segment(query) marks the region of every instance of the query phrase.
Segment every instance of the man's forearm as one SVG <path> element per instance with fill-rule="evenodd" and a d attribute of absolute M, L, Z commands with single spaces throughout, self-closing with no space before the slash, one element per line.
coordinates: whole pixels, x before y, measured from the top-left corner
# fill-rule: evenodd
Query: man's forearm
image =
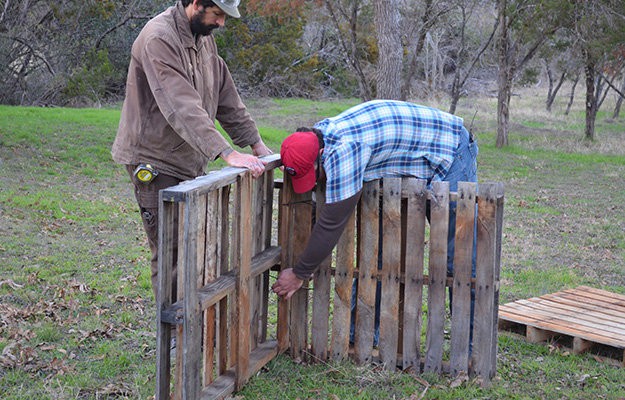
<path fill-rule="evenodd" d="M 327 204 L 324 206 L 314 227 L 307 245 L 299 260 L 293 269 L 296 276 L 301 279 L 307 279 L 330 254 L 337 243 L 359 200 L 361 192 L 345 200 L 339 202 Z"/>

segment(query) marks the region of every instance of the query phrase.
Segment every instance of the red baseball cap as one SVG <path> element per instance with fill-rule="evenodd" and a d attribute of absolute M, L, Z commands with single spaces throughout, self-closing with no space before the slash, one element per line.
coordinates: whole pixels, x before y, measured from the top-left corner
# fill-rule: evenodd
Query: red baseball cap
<path fill-rule="evenodd" d="M 288 136 L 282 143 L 280 153 L 282 162 L 284 166 L 284 171 L 290 175 L 293 188 L 296 193 L 304 193 L 311 190 L 315 185 L 316 181 L 315 162 L 319 154 L 319 142 L 316 134 L 312 132 L 295 132 Z"/>

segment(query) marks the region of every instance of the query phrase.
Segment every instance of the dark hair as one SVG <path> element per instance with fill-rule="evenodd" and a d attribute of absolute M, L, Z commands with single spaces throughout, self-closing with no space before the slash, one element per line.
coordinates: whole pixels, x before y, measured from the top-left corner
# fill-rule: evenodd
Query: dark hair
<path fill-rule="evenodd" d="M 211 7 L 215 7 L 217 5 L 211 0 L 200 0 L 199 3 L 205 8 Z M 183 7 L 187 7 L 188 5 L 192 3 L 193 0 L 181 0 Z"/>
<path fill-rule="evenodd" d="M 317 136 L 319 143 L 319 147 L 320 149 L 324 148 L 324 143 L 323 136 L 322 132 L 318 129 L 314 128 L 302 127 L 298 127 L 295 132 L 313 132 Z"/>

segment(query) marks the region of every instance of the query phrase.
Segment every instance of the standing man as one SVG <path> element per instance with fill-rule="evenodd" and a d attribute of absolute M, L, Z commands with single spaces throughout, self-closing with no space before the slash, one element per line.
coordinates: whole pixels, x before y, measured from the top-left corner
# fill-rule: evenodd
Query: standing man
<path fill-rule="evenodd" d="M 456 191 L 458 181 L 477 182 L 477 144 L 472 135 L 464 126 L 461 118 L 435 109 L 406 102 L 385 100 L 375 100 L 352 107 L 335 117 L 322 120 L 306 132 L 296 132 L 286 138 L 281 145 L 281 156 L 285 172 L 290 175 L 294 191 L 298 193 L 306 192 L 314 188 L 317 178 L 317 163 L 321 162 L 326 178 L 326 203 L 314 226 L 308 243 L 295 266 L 282 270 L 272 288 L 275 293 L 288 299 L 302 286 L 304 280 L 317 270 L 319 264 L 331 253 L 360 197 L 364 182 L 387 177 L 410 176 L 435 181 L 450 181 L 450 190 Z M 448 272 L 453 271 L 453 262 L 455 230 L 455 206 L 450 212 L 450 223 L 448 255 Z"/>
<path fill-rule="evenodd" d="M 241 99 L 225 62 L 218 54 L 215 41 L 211 34 L 214 29 L 224 26 L 227 15 L 236 18 L 240 17 L 238 9 L 239 0 L 181 0 L 147 23 L 133 44 L 127 80 L 126 93 L 117 135 L 112 148 L 112 156 L 117 163 L 124 164 L 131 178 L 152 254 L 151 265 L 153 295 L 158 298 L 158 196 L 160 190 L 205 174 L 207 163 L 220 157 L 230 166 L 248 168 L 254 177 L 262 175 L 266 163 L 257 157 L 272 153 L 261 138 L 257 128 Z M 214 120 L 218 120 L 234 144 L 242 148 L 250 146 L 254 155 L 236 152 L 216 128 Z M 176 286 L 174 272 L 174 292 Z"/>

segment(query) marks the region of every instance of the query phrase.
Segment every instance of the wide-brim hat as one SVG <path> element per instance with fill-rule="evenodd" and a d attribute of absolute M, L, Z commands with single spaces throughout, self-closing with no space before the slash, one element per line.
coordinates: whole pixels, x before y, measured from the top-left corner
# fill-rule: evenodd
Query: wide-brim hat
<path fill-rule="evenodd" d="M 240 5 L 240 0 L 212 0 L 216 5 L 228 15 L 235 18 L 240 18 L 240 13 L 238 9 L 239 3 Z"/>

